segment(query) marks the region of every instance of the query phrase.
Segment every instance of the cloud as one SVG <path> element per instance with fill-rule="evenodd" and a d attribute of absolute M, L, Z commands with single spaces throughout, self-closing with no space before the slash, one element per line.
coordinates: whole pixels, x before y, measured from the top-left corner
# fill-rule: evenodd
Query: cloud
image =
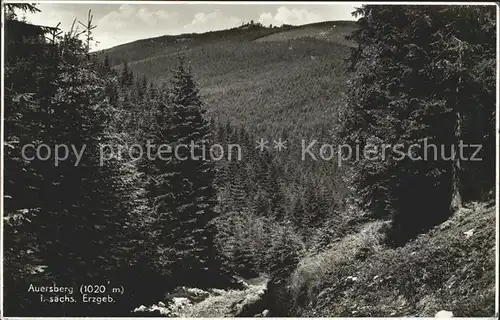
<path fill-rule="evenodd" d="M 162 9 L 135 5 L 123 4 L 116 10 L 110 12 L 100 18 L 96 23 L 101 31 L 96 38 L 99 42 L 99 49 L 111 47 L 123 43 L 145 38 L 185 33 L 199 33 L 230 28 L 241 25 L 242 20 L 236 17 L 224 15 L 220 10 L 216 10 L 207 12 L 198 12 L 188 16 L 181 17 L 179 13 Z"/>
<path fill-rule="evenodd" d="M 312 12 L 305 9 L 294 8 L 290 9 L 285 6 L 277 8 L 275 15 L 269 12 L 265 12 L 261 14 L 258 21 L 265 25 L 273 24 L 274 25 L 288 24 L 297 25 L 318 22 L 326 20 L 320 15 Z"/>
<path fill-rule="evenodd" d="M 251 20 L 258 21 L 265 25 L 298 24 L 303 24 L 329 20 L 348 19 L 354 6 L 338 5 L 291 5 L 267 6 L 217 5 L 200 5 L 194 6 L 182 4 L 82 4 L 40 3 L 41 13 L 27 14 L 29 20 L 36 24 L 56 26 L 61 21 L 61 29 L 68 31 L 75 16 L 81 21 L 85 21 L 89 7 L 95 16 L 94 24 L 98 27 L 94 30 L 94 38 L 100 43 L 96 49 L 103 49 L 128 42 L 146 38 L 187 33 L 200 33 L 236 27 Z"/>
<path fill-rule="evenodd" d="M 142 38 L 146 38 L 160 36 L 167 34 L 178 25 L 179 14 L 176 12 L 153 8 L 135 5 L 123 4 L 116 10 L 110 12 L 100 18 L 96 24 L 102 32 L 96 37 L 99 42 L 99 48 L 106 48 L 126 42 L 137 40 Z"/>
<path fill-rule="evenodd" d="M 37 7 L 42 10 L 41 12 L 33 13 L 25 12 L 27 13 L 20 13 L 20 17 L 25 17 L 27 22 L 39 25 L 50 26 L 54 27 L 60 23 L 61 23 L 61 28 L 68 29 L 70 28 L 73 21 L 74 17 L 70 16 L 63 10 L 51 10 L 50 6 L 47 10 L 48 4 L 42 4 Z"/>
<path fill-rule="evenodd" d="M 143 22 L 151 26 L 155 25 L 158 26 L 164 24 L 171 26 L 178 21 L 178 12 L 169 12 L 165 10 L 159 10 L 151 11 L 147 8 L 143 7 L 143 8 L 139 9 L 137 13 L 138 18 Z"/>
<path fill-rule="evenodd" d="M 220 10 L 216 10 L 208 13 L 202 12 L 195 13 L 192 20 L 190 24 L 185 25 L 183 28 L 186 32 L 197 32 L 197 33 L 209 31 L 219 30 L 231 28 L 241 25 L 242 21 L 241 19 L 233 16 L 225 16 Z"/>
<path fill-rule="evenodd" d="M 100 18 L 97 24 L 104 27 L 106 30 L 119 29 L 126 27 L 130 28 L 141 29 L 146 26 L 151 26 L 155 25 L 160 26 L 173 26 L 176 22 L 178 16 L 178 12 L 169 12 L 165 10 L 151 10 L 147 7 L 142 7 L 135 5 L 123 4 L 117 9 L 119 10 L 112 11 Z"/>

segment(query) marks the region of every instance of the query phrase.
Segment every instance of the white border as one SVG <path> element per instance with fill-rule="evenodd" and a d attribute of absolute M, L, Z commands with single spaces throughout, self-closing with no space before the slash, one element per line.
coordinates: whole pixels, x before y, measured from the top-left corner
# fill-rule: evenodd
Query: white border
<path fill-rule="evenodd" d="M 1 7 L 1 23 L 2 27 L 1 42 L 1 96 L 0 119 L 0 279 L 1 283 L 0 284 L 1 288 L 0 293 L 0 318 L 4 317 L 3 316 L 3 291 L 4 285 L 3 268 L 4 264 L 3 257 L 4 257 L 3 244 L 4 234 L 3 221 L 4 211 L 3 213 L 4 191 L 4 154 L 3 156 L 4 148 L 4 86 L 5 82 L 4 75 L 4 57 L 5 53 L 4 40 L 4 19 L 5 15 L 4 8 L 4 4 Z"/>
<path fill-rule="evenodd" d="M 500 30 L 500 4 L 492 2 L 394 2 L 368 1 L 349 1 L 351 2 L 339 1 L 332 2 L 324 1 L 299 1 L 295 2 L 279 1 L 268 1 L 264 2 L 250 1 L 148 1 L 104 1 L 80 0 L 68 1 L 46 0 L 40 0 L 35 3 L 60 4 L 114 4 L 116 5 L 124 3 L 129 4 L 169 5 L 173 4 L 194 5 L 271 5 L 282 4 L 305 5 L 332 5 L 353 4 L 357 5 L 368 4 L 393 5 L 494 5 L 497 7 L 496 14 L 496 42 L 497 46 L 496 55 L 497 60 L 496 69 L 496 91 L 497 89 L 496 109 L 496 200 L 495 206 L 496 210 L 496 275 L 495 312 L 497 318 L 499 313 L 499 238 L 499 208 L 500 196 L 499 189 L 500 171 L 499 167 L 500 159 L 500 123 L 499 119 L 500 103 L 499 89 L 500 83 L 500 64 L 499 60 L 500 50 L 500 42 L 499 38 Z M 0 290 L 0 318 L 4 320 L 3 313 L 3 211 L 3 206 L 4 192 L 3 188 L 4 170 L 4 160 L 3 156 L 4 144 L 4 75 L 4 60 L 5 56 L 4 37 L 4 5 L 1 9 L 2 15 L 1 20 L 2 24 L 1 47 L 1 78 L 2 82 L 1 91 L 1 96 L 2 102 L 0 110 L 0 143 L 1 147 L 0 154 L 0 248 L 0 277 L 2 290 Z M 7 319 L 57 319 L 57 317 L 10 317 Z M 2 3 L 31 3 L 35 1 L 18 0 L 7 0 Z M 131 317 L 108 317 L 105 319 L 138 319 Z M 381 319 L 407 319 L 406 318 L 378 318 Z M 165 319 L 165 317 L 147 318 L 148 319 Z M 93 318 L 73 317 L 76 319 L 91 319 Z M 207 319 L 224 319 L 222 318 L 204 318 Z M 285 318 L 288 319 L 304 319 L 302 318 Z M 483 319 L 469 317 L 467 319 Z M 359 319 L 373 319 L 371 318 L 356 318 Z M 201 319 L 199 318 L 185 318 L 188 319 Z M 433 318 L 419 318 L 422 319 L 435 319 Z M 340 319 L 352 319 L 350 318 L 337 318 Z M 253 318 L 241 318 L 244 319 L 255 319 Z"/>
<path fill-rule="evenodd" d="M 418 1 L 412 2 L 396 1 L 392 2 L 374 1 L 292 1 L 221 1 L 149 1 L 125 0 L 121 1 L 99 0 L 47 0 L 33 1 L 21 0 L 17 1 L 13 0 L 7 0 L 3 3 L 30 3 L 67 4 L 114 4 L 116 5 L 124 3 L 128 4 L 169 5 L 173 4 L 192 5 L 245 5 L 275 5 L 282 4 L 305 5 L 330 5 L 355 4 L 360 5 L 364 4 L 381 5 L 497 5 L 493 2 L 440 2 Z"/>
<path fill-rule="evenodd" d="M 496 43 L 497 47 L 496 54 L 497 61 L 496 62 L 496 90 L 497 94 L 496 105 L 496 164 L 496 201 L 495 205 L 496 209 L 496 293 L 495 298 L 496 302 L 495 309 L 496 316 L 498 317 L 499 311 L 499 241 L 499 203 L 500 198 L 499 194 L 500 190 L 499 189 L 500 171 L 499 167 L 500 159 L 500 136 L 499 138 L 500 130 L 500 117 L 499 113 L 500 107 L 500 98 L 499 94 L 500 80 L 500 64 L 499 60 L 500 50 L 500 39 L 499 41 L 500 33 L 500 6 L 497 2 L 496 7 L 497 7 L 496 14 L 496 28 L 497 26 L 496 35 L 497 39 Z"/>

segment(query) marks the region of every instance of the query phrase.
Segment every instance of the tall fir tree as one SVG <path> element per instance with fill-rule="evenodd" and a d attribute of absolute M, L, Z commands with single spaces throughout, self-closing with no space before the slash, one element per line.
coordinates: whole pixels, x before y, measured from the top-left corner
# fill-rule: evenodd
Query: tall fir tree
<path fill-rule="evenodd" d="M 7 206 L 11 223 L 8 232 L 12 237 L 7 243 L 6 270 L 13 270 L 12 275 L 5 280 L 9 287 L 5 305 L 11 314 L 32 316 L 89 315 L 127 315 L 130 302 L 129 291 L 118 303 L 101 306 L 82 303 L 81 298 L 75 295 L 76 303 L 57 304 L 43 303 L 28 293 L 26 285 L 46 285 L 53 282 L 59 285 L 77 287 L 85 283 L 97 283 L 123 285 L 129 284 L 131 266 L 137 265 L 146 241 L 143 232 L 145 208 L 135 166 L 115 159 L 100 163 L 100 145 L 111 144 L 117 135 L 110 124 L 117 110 L 111 105 L 106 89 L 110 85 L 95 60 L 88 55 L 88 48 L 72 31 L 48 43 L 41 37 L 19 37 L 9 35 L 9 57 L 6 68 L 6 78 L 9 88 L 6 92 L 6 137 L 9 145 L 6 163 L 6 193 L 11 199 Z M 56 165 L 53 157 L 45 159 L 34 157 L 29 160 L 22 157 L 22 147 L 32 143 L 36 148 L 42 144 L 54 147 L 63 145 L 84 151 L 78 163 L 73 153 Z M 29 81 L 25 81 L 22 76 L 28 69 L 33 76 Z M 27 25 L 28 33 L 36 27 Z"/>
<path fill-rule="evenodd" d="M 211 223 L 216 214 L 216 196 L 214 186 L 214 166 L 208 153 L 203 155 L 202 144 L 210 145 L 211 138 L 210 129 L 210 122 L 207 118 L 193 76 L 181 57 L 178 69 L 174 73 L 167 103 L 161 105 L 157 117 L 157 125 L 154 144 L 169 144 L 174 150 L 178 148 L 177 152 L 173 152 L 170 161 L 156 159 L 153 163 L 152 173 L 149 186 L 149 198 L 157 214 L 161 240 L 165 249 L 163 258 L 173 276 L 172 281 L 191 281 L 197 285 L 205 284 L 220 271 L 213 242 L 213 230 Z M 190 148 L 191 144 L 196 145 L 192 154 Z"/>
<path fill-rule="evenodd" d="M 463 198 L 471 199 L 478 190 L 488 190 L 494 185 L 486 178 L 487 184 L 471 188 L 464 194 L 464 184 L 461 180 L 478 174 L 483 177 L 492 173 L 493 143 L 491 136 L 493 127 L 494 96 L 486 79 L 492 79 L 495 24 L 493 8 L 466 6 L 386 6 L 368 5 L 358 9 L 360 27 L 351 38 L 359 44 L 350 58 L 355 71 L 348 87 L 347 108 L 341 109 L 340 142 L 363 148 L 378 146 L 378 157 L 375 161 L 366 158 L 353 160 L 350 182 L 363 205 L 378 216 L 388 215 L 393 217 L 392 243 L 400 244 L 449 217 L 461 204 Z M 461 139 L 466 144 L 479 142 L 481 136 L 489 137 L 485 144 L 485 162 L 491 166 L 480 168 L 475 162 L 461 163 L 457 149 Z M 381 154 L 382 144 L 403 146 L 404 158 L 392 148 L 386 156 Z M 487 60 L 474 59 L 487 52 Z M 428 149 L 425 144 L 435 144 L 437 149 Z"/>

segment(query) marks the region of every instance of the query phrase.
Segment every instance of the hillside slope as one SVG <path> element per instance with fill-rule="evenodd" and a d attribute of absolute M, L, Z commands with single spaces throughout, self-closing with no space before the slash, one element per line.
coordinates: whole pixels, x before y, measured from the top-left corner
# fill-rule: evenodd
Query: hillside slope
<path fill-rule="evenodd" d="M 402 247 L 394 249 L 385 247 L 381 242 L 384 226 L 384 222 L 372 222 L 367 224 L 356 233 L 349 235 L 327 250 L 307 257 L 301 261 L 283 289 L 283 296 L 290 301 L 290 315 L 322 317 L 339 316 L 381 317 L 392 316 L 419 316 L 432 317 L 440 310 L 452 311 L 455 316 L 493 316 L 495 309 L 495 238 L 496 221 L 494 204 L 474 203 L 459 211 L 450 219 Z"/>
<path fill-rule="evenodd" d="M 287 31 L 277 32 L 255 40 L 256 42 L 279 41 L 286 41 L 308 37 L 335 43 L 347 46 L 354 46 L 353 42 L 347 40 L 346 36 L 350 35 L 357 28 L 356 24 L 351 21 L 330 21 L 326 22 L 316 23 L 301 26 L 300 28 L 295 28 Z"/>
<path fill-rule="evenodd" d="M 321 252 L 309 254 L 302 259 L 290 277 L 279 285 L 278 293 L 264 294 L 267 290 L 267 276 L 262 276 L 248 281 L 243 289 L 231 290 L 210 290 L 199 301 L 189 302 L 174 313 L 178 317 L 205 317 L 250 316 L 269 308 L 269 316 L 318 317 L 433 317 L 440 311 L 452 312 L 454 317 L 486 317 L 495 315 L 495 236 L 496 220 L 494 203 L 472 203 L 459 211 L 450 219 L 400 248 L 388 248 L 383 244 L 384 234 L 388 221 L 378 221 L 358 222 L 349 233 L 324 248 Z M 241 314 L 241 305 L 250 309 Z"/>

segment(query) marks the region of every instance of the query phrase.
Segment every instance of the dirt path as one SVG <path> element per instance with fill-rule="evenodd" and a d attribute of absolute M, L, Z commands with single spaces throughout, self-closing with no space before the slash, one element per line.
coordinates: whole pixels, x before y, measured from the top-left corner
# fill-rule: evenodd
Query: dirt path
<path fill-rule="evenodd" d="M 198 303 L 188 306 L 179 312 L 179 317 L 233 317 L 248 308 L 253 304 L 258 303 L 259 299 L 261 299 L 267 288 L 268 279 L 264 276 L 248 280 L 244 281 L 247 285 L 245 290 L 222 290 L 218 291 L 219 295 L 212 295 L 206 299 Z M 264 311 L 263 309 L 258 312 Z"/>

